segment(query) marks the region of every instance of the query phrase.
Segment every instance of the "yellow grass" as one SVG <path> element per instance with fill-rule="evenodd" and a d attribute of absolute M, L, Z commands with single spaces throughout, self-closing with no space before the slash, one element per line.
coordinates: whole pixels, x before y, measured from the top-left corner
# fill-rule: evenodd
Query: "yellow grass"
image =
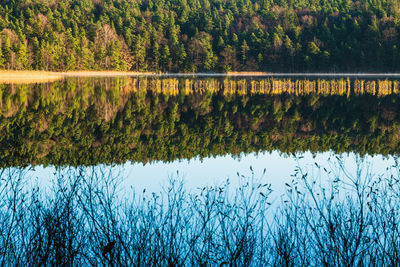
<path fill-rule="evenodd" d="M 39 83 L 55 81 L 63 78 L 64 76 L 60 73 L 55 72 L 37 71 L 0 71 L 0 84 L 20 84 Z"/>
<path fill-rule="evenodd" d="M 24 84 L 39 83 L 50 82 L 62 79 L 66 77 L 105 77 L 128 76 L 132 76 L 153 74 L 155 73 L 141 72 L 129 72 L 107 71 L 83 71 L 61 72 L 39 71 L 5 71 L 0 71 L 0 84 Z"/>
<path fill-rule="evenodd" d="M 113 71 L 79 71 L 61 72 L 39 71 L 10 71 L 4 70 L 0 72 L 0 84 L 26 84 L 37 83 L 50 82 L 62 79 L 66 77 L 106 77 L 127 76 L 150 75 L 156 75 L 162 73 L 146 72 L 135 72 Z M 259 76 L 268 74 L 270 73 L 264 72 L 228 72 L 227 75 L 234 76 Z"/>

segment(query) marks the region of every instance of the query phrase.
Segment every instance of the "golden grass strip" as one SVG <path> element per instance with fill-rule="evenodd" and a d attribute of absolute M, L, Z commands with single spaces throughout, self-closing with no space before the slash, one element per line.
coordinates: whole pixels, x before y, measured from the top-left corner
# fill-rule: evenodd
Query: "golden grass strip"
<path fill-rule="evenodd" d="M 55 72 L 37 71 L 0 71 L 0 84 L 26 84 L 39 83 L 50 82 L 62 79 L 64 78 L 64 74 Z"/>

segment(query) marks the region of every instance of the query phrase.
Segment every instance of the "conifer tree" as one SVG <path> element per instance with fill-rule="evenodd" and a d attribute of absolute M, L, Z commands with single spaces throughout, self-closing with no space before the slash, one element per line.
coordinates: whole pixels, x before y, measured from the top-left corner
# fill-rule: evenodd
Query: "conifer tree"
<path fill-rule="evenodd" d="M 18 48 L 16 62 L 16 68 L 20 70 L 26 70 L 31 69 L 29 62 L 27 48 L 24 42 L 20 42 Z"/>

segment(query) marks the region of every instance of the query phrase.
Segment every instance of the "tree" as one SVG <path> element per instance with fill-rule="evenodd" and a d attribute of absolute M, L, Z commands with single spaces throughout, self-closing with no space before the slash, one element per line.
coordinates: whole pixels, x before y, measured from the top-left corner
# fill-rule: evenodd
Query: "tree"
<path fill-rule="evenodd" d="M 308 51 L 311 55 L 315 55 L 313 56 L 320 54 L 321 52 L 320 48 L 314 43 L 316 42 L 310 42 L 308 46 Z"/>
<path fill-rule="evenodd" d="M 247 57 L 247 53 L 250 49 L 248 45 L 247 44 L 246 40 L 244 40 L 241 47 L 242 60 L 242 64 L 244 65 L 246 61 Z"/>
<path fill-rule="evenodd" d="M 161 65 L 163 66 L 163 70 L 166 71 L 170 71 L 171 65 L 170 51 L 168 45 L 164 45 L 162 49 L 161 56 Z"/>
<path fill-rule="evenodd" d="M 136 70 L 138 71 L 141 70 L 145 70 L 146 68 L 146 48 L 144 44 L 144 40 L 142 36 L 141 35 L 137 35 L 137 36 L 134 48 L 134 54 Z"/>
<path fill-rule="evenodd" d="M 66 66 L 67 64 L 67 70 L 75 70 L 76 68 L 76 59 L 74 55 L 72 54 L 70 54 L 67 59 Z"/>
<path fill-rule="evenodd" d="M 28 57 L 28 53 L 27 48 L 24 42 L 20 42 L 18 49 L 16 61 L 16 68 L 20 70 L 28 69 L 32 69 L 31 68 Z"/>
<path fill-rule="evenodd" d="M 0 46 L 0 69 L 4 69 L 5 67 L 5 65 L 6 61 L 4 57 L 2 48 Z"/>
<path fill-rule="evenodd" d="M 224 72 L 234 71 L 238 69 L 238 64 L 236 58 L 236 54 L 235 50 L 232 47 L 228 45 L 228 46 L 224 48 L 224 49 L 220 54 L 222 58 L 221 61 L 220 65 L 221 65 Z"/>

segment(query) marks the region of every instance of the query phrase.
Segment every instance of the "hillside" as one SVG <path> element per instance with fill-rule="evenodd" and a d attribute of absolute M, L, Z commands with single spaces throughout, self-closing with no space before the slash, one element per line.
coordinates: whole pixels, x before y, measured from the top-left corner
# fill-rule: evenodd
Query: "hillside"
<path fill-rule="evenodd" d="M 33 70 L 122 70 L 145 71 L 183 72 L 271 71 L 297 72 L 302 71 L 341 71 L 394 72 L 400 70 L 399 24 L 400 12 L 398 0 L 355 1 L 345 0 L 228 0 L 136 0 L 0 0 L 0 69 Z"/>

